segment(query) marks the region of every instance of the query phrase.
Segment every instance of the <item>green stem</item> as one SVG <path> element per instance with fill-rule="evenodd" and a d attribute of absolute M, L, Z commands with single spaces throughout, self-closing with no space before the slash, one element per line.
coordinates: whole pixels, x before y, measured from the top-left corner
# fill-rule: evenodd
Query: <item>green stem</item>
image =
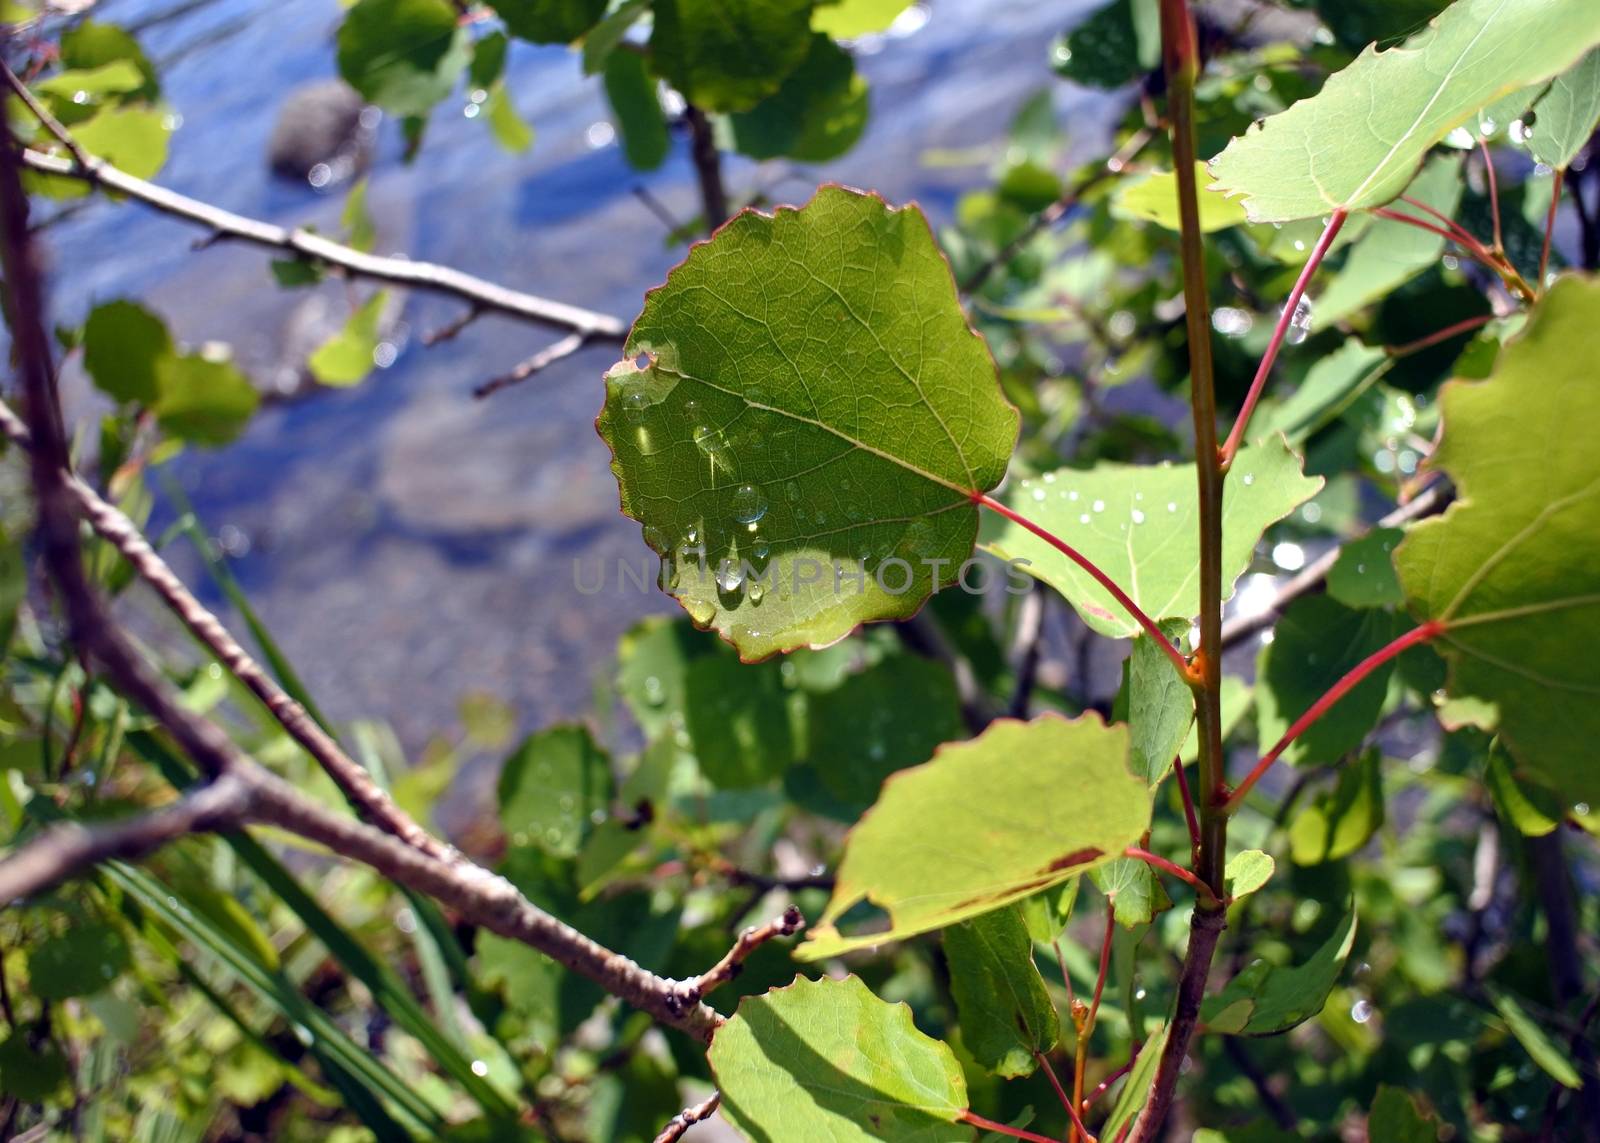
<path fill-rule="evenodd" d="M 1191 663 L 1190 682 L 1196 696 L 1199 751 L 1197 803 L 1201 838 L 1194 872 L 1219 901 L 1223 896 L 1228 816 L 1220 810 L 1226 791 L 1221 718 L 1222 495 L 1227 463 L 1218 445 L 1210 326 L 1195 175 L 1194 90 L 1200 64 L 1195 31 L 1186 0 L 1161 0 L 1161 30 L 1174 163 L 1177 176 L 1181 231 L 1180 238 L 1190 363 L 1200 521 L 1200 639 Z M 1211 963 L 1225 923 L 1225 911 L 1202 898 L 1196 904 L 1169 1032 L 1147 1100 L 1129 1136 L 1132 1143 L 1150 1143 L 1162 1130 L 1197 1021 Z"/>

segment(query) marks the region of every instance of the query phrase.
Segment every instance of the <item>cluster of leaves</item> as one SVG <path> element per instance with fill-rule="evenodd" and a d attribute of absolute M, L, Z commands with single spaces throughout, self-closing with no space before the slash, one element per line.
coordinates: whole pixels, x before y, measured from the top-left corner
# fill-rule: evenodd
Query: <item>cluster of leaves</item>
<path fill-rule="evenodd" d="M 1064 34 L 1052 52 L 1065 80 L 1139 92 L 1118 132 L 1117 162 L 1068 172 L 1048 92 L 1020 113 L 991 188 L 968 195 L 937 239 L 919 211 L 829 186 L 802 208 L 740 215 L 647 296 L 599 416 L 623 498 L 686 616 L 643 622 L 618 647 L 617 708 L 515 741 L 515 714 L 482 695 L 463 705 L 463 729 L 408 763 L 381 727 L 350 728 L 361 757 L 421 819 L 473 758 L 502 758 L 492 838 L 501 871 L 542 907 L 650 968 L 687 978 L 718 959 L 737 930 L 793 898 L 813 924 L 802 946 L 762 946 L 718 1003 L 732 1014 L 705 1054 L 525 945 L 456 929 L 427 902 L 348 869 L 331 874 L 245 837 L 188 840 L 141 868 L 122 864 L 0 916 L 8 1036 L 0 1045 L 0 1091 L 96 1138 L 197 1138 L 220 1122 L 280 1138 L 643 1139 L 714 1083 L 725 1118 L 750 1139 L 1060 1138 L 1069 1128 L 1053 1071 L 1105 1091 L 1087 1113 L 1099 1138 L 1116 1139 L 1144 1105 L 1164 1044 L 1195 891 L 1127 853 L 1186 854 L 1192 845 L 1178 773 L 1198 756 L 1194 694 L 1161 641 L 1187 654 L 1201 600 L 1195 466 L 1169 395 L 1188 391 L 1171 151 L 1147 118 L 1163 95 L 1155 3 L 1118 0 Z M 1222 507 L 1224 588 L 1244 617 L 1312 556 L 1335 553 L 1324 591 L 1296 598 L 1226 659 L 1221 729 L 1236 772 L 1354 670 L 1360 681 L 1282 750 L 1291 778 L 1251 788 L 1232 818 L 1221 985 L 1203 1004 L 1187 1100 L 1210 1143 L 1368 1132 L 1372 1139 L 1533 1138 L 1544 1122 L 1581 1130 L 1595 1034 L 1582 1015 L 1600 910 L 1593 892 L 1571 899 L 1563 857 L 1592 885 L 1600 792 L 1590 745 L 1600 733 L 1589 650 L 1600 636 L 1600 463 L 1588 441 L 1600 344 L 1600 284 L 1589 271 L 1546 275 L 1541 246 L 1561 177 L 1578 180 L 1600 112 L 1600 14 L 1581 0 L 1467 0 L 1400 4 L 1301 3 L 1305 44 L 1213 26 L 1197 100 L 1206 256 L 1221 401 L 1238 403 L 1327 214 L 1345 214 L 1229 475 Z M 340 69 L 367 98 L 416 123 L 462 79 L 501 103 L 507 39 L 582 44 L 585 67 L 604 74 L 631 161 L 660 163 L 667 139 L 659 81 L 726 123 L 722 136 L 745 153 L 817 158 L 859 129 L 865 99 L 836 40 L 883 27 L 901 3 L 495 2 L 500 31 L 440 0 L 359 0 L 340 31 Z M 4 825 L 15 838 L 61 816 L 104 817 L 192 780 L 152 726 L 48 638 L 25 603 L 22 548 L 0 545 Z M 123 410 L 102 437 L 102 478 L 134 512 L 146 501 L 133 426 L 147 410 L 169 440 L 224 441 L 249 414 L 226 365 L 176 348 L 159 321 L 132 302 L 109 302 L 64 339 Z M 254 699 L 214 663 L 170 668 L 261 759 L 337 800 Z M 314 706 L 190 517 L 183 521 L 289 691 Z M 1025 610 L 1048 590 L 1071 606 L 1070 645 L 1027 649 Z M 1441 517 L 1371 528 L 1374 515 L 1448 481 L 1457 502 Z M 321 350 L 323 379 L 358 380 L 372 351 L 364 341 Z M 1101 640 L 1130 641 L 1119 678 L 1084 669 Z M 93 565 L 109 592 L 129 578 L 109 555 Z M 1030 719 L 988 720 L 1020 693 Z M 1387 655 L 1420 622 L 1434 638 Z M 795 961 L 847 969 L 795 980 Z M 1041 534 L 1066 542 L 1119 592 Z M 1413 32 L 1405 52 L 1365 50 Z"/>

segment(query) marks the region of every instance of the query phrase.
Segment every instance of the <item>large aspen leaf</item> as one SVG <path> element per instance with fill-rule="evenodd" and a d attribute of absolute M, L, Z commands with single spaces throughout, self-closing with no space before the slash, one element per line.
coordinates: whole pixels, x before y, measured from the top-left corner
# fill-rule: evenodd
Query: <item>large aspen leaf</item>
<path fill-rule="evenodd" d="M 943 746 L 930 762 L 892 776 L 884 785 L 878 801 L 849 833 L 832 901 L 796 957 L 811 960 L 941 928 L 1043 891 L 1103 862 L 1120 857 L 1149 827 L 1152 797 L 1145 782 L 1128 771 L 1129 737 L 1126 725 L 1106 725 L 1095 714 L 1071 720 L 1048 714 L 1028 722 L 1000 719 L 974 740 Z M 840 934 L 836 923 L 864 900 L 888 911 L 890 928 L 853 935 Z"/>
<path fill-rule="evenodd" d="M 1477 382 L 1452 381 L 1441 390 L 1442 437 L 1432 462 L 1448 472 L 1460 496 L 1444 516 L 1413 526 L 1394 556 L 1408 606 L 1415 616 L 1447 625 L 1434 644 L 1450 664 L 1448 688 L 1454 697 L 1473 697 L 1496 706 L 1501 739 L 1521 766 L 1573 801 L 1600 802 L 1600 769 L 1593 744 L 1600 739 L 1600 674 L 1594 666 L 1594 648 L 1600 644 L 1600 451 L 1594 447 L 1594 426 L 1600 422 L 1600 391 L 1593 363 L 1600 359 L 1600 280 L 1564 276 L 1534 310 L 1523 333 L 1504 348 L 1491 378 Z"/>
<path fill-rule="evenodd" d="M 827 187 L 803 208 L 743 213 L 689 255 L 648 298 L 626 346 L 629 359 L 610 370 L 599 430 L 612 449 L 624 512 L 643 523 L 646 542 L 664 558 L 663 585 L 702 627 L 714 627 L 748 659 L 836 640 L 864 621 L 907 617 L 971 555 L 978 524 L 973 497 L 1002 479 L 1018 432 L 1018 413 L 1003 399 L 988 348 L 966 323 L 949 268 L 920 212 L 838 187 Z"/>
<path fill-rule="evenodd" d="M 1590 51 L 1574 66 L 1556 79 L 1533 106 L 1533 123 L 1528 140 L 1529 149 L 1538 160 L 1555 169 L 1565 169 L 1594 133 L 1600 122 L 1600 47 Z"/>
<path fill-rule="evenodd" d="M 1088 470 L 1065 469 L 1020 483 L 1003 497 L 1007 504 L 1061 538 L 1107 573 L 1154 620 L 1194 617 L 1200 610 L 1198 573 L 1199 531 L 1195 472 L 1192 465 L 1138 466 L 1104 462 Z M 1323 480 L 1304 476 L 1298 458 L 1278 436 L 1238 453 L 1225 487 L 1223 506 L 1223 567 L 1226 591 L 1247 566 L 1263 531 L 1318 491 Z M 1098 581 L 1047 543 L 1019 525 L 997 516 L 984 520 L 982 542 L 985 550 L 1002 559 L 1028 561 L 1021 569 L 1051 585 L 1067 599 L 1091 628 L 1110 637 L 1131 638 L 1143 629 Z"/>
<path fill-rule="evenodd" d="M 1214 189 L 1243 197 L 1246 214 L 1254 222 L 1281 222 L 1379 206 L 1401 194 L 1430 148 L 1481 109 L 1507 94 L 1564 72 L 1600 40 L 1600 5 L 1591 0 L 1459 0 L 1416 35 L 1386 52 L 1370 46 L 1350 65 L 1330 78 L 1319 93 L 1248 129 L 1210 163 Z"/>
<path fill-rule="evenodd" d="M 720 1095 L 722 1116 L 751 1141 L 827 1140 L 831 1143 L 967 1143 L 973 1130 L 957 1121 L 968 1105 L 964 1073 L 950 1048 L 915 1029 L 908 1006 L 881 1001 L 855 976 L 837 980 L 795 980 L 791 985 L 743 999 L 734 1017 L 716 1031 L 708 1056 Z"/>

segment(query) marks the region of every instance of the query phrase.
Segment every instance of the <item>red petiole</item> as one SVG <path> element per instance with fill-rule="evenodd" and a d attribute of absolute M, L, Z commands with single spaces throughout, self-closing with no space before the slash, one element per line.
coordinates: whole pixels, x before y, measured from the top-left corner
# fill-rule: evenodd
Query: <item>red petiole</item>
<path fill-rule="evenodd" d="M 1425 623 L 1391 642 L 1356 665 L 1294 722 L 1280 739 L 1261 759 L 1256 766 L 1236 788 L 1221 806 L 1222 812 L 1230 814 L 1236 810 L 1250 790 L 1291 743 L 1374 670 L 1411 647 L 1432 639 L 1447 628 L 1443 622 L 1435 620 Z"/>
<path fill-rule="evenodd" d="M 1188 884 L 1204 899 L 1216 903 L 1218 898 L 1205 883 L 1193 873 L 1164 858 L 1137 847 L 1130 846 L 1124 852 L 1124 856 L 1142 861 L 1156 869 L 1176 877 Z"/>
<path fill-rule="evenodd" d="M 1047 529 L 986 494 L 972 493 L 973 502 L 989 509 L 1023 527 L 1061 552 L 1089 574 L 1116 599 L 1130 615 L 1171 659 L 1184 679 L 1189 679 L 1191 674 L 1188 660 L 1165 635 L 1155 623 L 1112 578 L 1086 557 Z"/>
<path fill-rule="evenodd" d="M 990 1120 L 969 1110 L 965 1110 L 957 1116 L 957 1121 L 979 1129 L 1034 1143 L 1059 1143 L 1059 1141 L 1039 1134 Z"/>
<path fill-rule="evenodd" d="M 1327 254 L 1348 216 L 1348 212 L 1340 210 L 1333 213 L 1301 272 L 1280 314 L 1269 342 L 1231 432 L 1221 450 L 1221 463 L 1225 473 L 1241 445 L 1244 433 L 1303 297 L 1316 270 Z"/>

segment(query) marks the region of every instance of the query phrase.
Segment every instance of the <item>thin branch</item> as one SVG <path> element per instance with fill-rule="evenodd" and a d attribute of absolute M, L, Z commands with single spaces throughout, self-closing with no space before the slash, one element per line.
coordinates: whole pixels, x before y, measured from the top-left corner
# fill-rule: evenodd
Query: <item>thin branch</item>
<path fill-rule="evenodd" d="M 1491 153 L 1486 139 L 1480 138 L 1479 145 L 1485 170 L 1491 210 L 1493 233 L 1493 250 L 1499 252 L 1504 250 L 1500 201 L 1497 183 L 1497 177 Z"/>
<path fill-rule="evenodd" d="M 1271 625 L 1283 608 L 1296 599 L 1321 588 L 1338 558 L 1341 549 L 1336 547 L 1309 564 L 1282 586 L 1268 607 L 1256 613 L 1235 617 L 1222 627 L 1222 648 L 1227 649 Z M 1376 526 L 1395 527 L 1441 512 L 1449 504 L 1450 496 L 1441 484 L 1434 484 L 1380 519 Z"/>
<path fill-rule="evenodd" d="M 480 399 L 488 397 L 502 389 L 524 382 L 552 364 L 572 355 L 582 348 L 592 335 L 580 331 L 572 333 L 529 357 L 506 373 L 481 384 L 473 390 L 473 397 Z"/>
<path fill-rule="evenodd" d="M 692 104 L 687 104 L 683 115 L 689 127 L 691 143 L 691 157 L 697 174 L 701 195 L 705 227 L 708 235 L 728 220 L 730 212 L 722 177 L 720 158 L 712 125 L 702 110 Z"/>
<path fill-rule="evenodd" d="M 75 514 L 87 521 L 98 535 L 114 548 L 155 592 L 185 627 L 261 701 L 283 728 L 334 780 L 361 816 L 412 845 L 443 860 L 455 860 L 455 851 L 428 833 L 390 798 L 363 766 L 348 756 L 332 737 L 254 661 L 214 614 L 207 610 L 149 544 L 133 522 L 76 476 L 63 472 L 61 481 Z M 32 439 L 28 429 L 10 408 L 0 401 L 0 432 L 21 448 L 31 451 Z"/>
<path fill-rule="evenodd" d="M 469 326 L 482 316 L 482 308 L 473 304 L 455 318 L 443 325 L 424 334 L 420 340 L 424 347 L 431 348 L 454 339 Z"/>
<path fill-rule="evenodd" d="M 239 215 L 137 178 L 85 152 L 71 135 L 7 68 L 4 80 L 45 127 L 68 151 L 72 158 L 60 158 L 32 150 L 22 151 L 22 162 L 31 169 L 96 185 L 123 194 L 158 210 L 209 229 L 208 242 L 234 239 L 281 251 L 341 270 L 351 276 L 460 297 L 481 310 L 499 312 L 606 340 L 621 341 L 625 326 L 615 317 L 514 290 L 439 264 L 371 255 L 298 228 L 290 229 Z"/>
<path fill-rule="evenodd" d="M 1407 356 L 1482 327 L 1495 319 L 1497 315 L 1489 313 L 1458 321 L 1422 338 L 1396 346 L 1387 348 L 1387 353 L 1394 358 Z"/>
<path fill-rule="evenodd" d="M 1222 449 L 1221 458 L 1225 471 L 1241 446 L 1244 434 L 1288 331 L 1295 319 L 1302 299 L 1311 280 L 1349 216 L 1346 211 L 1338 210 L 1333 213 L 1308 258 L 1283 307 L 1270 339 L 1232 429 Z"/>
<path fill-rule="evenodd" d="M 1167 655 L 1175 665 L 1181 677 L 1187 679 L 1192 675 L 1186 658 L 1142 609 L 1109 575 L 1070 545 L 1045 528 L 988 495 L 980 493 L 973 496 L 974 503 L 991 510 L 1026 529 L 1067 556 L 1106 589 Z"/>
<path fill-rule="evenodd" d="M 722 1019 L 703 1003 L 684 1007 L 680 983 L 651 973 L 532 905 L 508 880 L 467 861 L 445 862 L 375 828 L 321 806 L 244 754 L 216 725 L 185 708 L 174 688 L 147 667 L 86 576 L 79 551 L 74 499 L 68 480 L 68 454 L 54 387 L 54 370 L 38 271 L 27 227 L 27 200 L 22 187 L 20 158 L 8 125 L 0 121 L 0 263 L 8 288 L 4 296 L 33 444 L 30 457 L 42 557 L 56 585 L 74 644 L 100 662 L 106 681 L 140 707 L 213 779 L 227 774 L 251 787 L 252 819 L 279 826 L 366 865 L 396 883 L 434 897 L 470 922 L 539 950 L 657 1020 L 705 1041 Z M 32 859 L 20 852 L 11 861 Z"/>
<path fill-rule="evenodd" d="M 1124 852 L 1124 856 L 1141 861 L 1160 871 L 1180 879 L 1194 889 L 1199 897 L 1215 905 L 1220 903 L 1217 897 L 1203 881 L 1190 871 L 1182 868 L 1169 860 L 1138 847 L 1130 846 Z"/>
<path fill-rule="evenodd" d="M 712 1116 L 720 1105 L 720 1093 L 714 1092 L 709 1098 L 680 1112 L 667 1123 L 655 1139 L 654 1143 L 677 1143 L 690 1128 Z"/>
<path fill-rule="evenodd" d="M 104 861 L 118 858 L 129 859 L 144 856 L 185 835 L 237 828 L 248 820 L 253 801 L 253 788 L 234 774 L 225 774 L 190 791 L 176 801 L 141 816 L 122 821 L 91 825 L 71 821 L 52 826 L 0 863 L 0 905 L 8 905 L 46 891 Z"/>
<path fill-rule="evenodd" d="M 1047 597 L 1040 584 L 1034 583 L 1028 592 L 1021 597 L 1018 608 L 1011 658 L 1014 665 L 1015 681 L 1012 696 L 1008 705 L 1008 713 L 1012 718 L 1027 719 L 1043 648 L 1043 621 Z"/>
<path fill-rule="evenodd" d="M 1084 1124 L 1080 1112 L 1066 1091 L 1048 1057 L 1044 1052 L 1036 1050 L 1034 1053 L 1036 1060 L 1045 1073 L 1059 1100 L 1071 1120 L 1076 1131 L 1087 1140 L 1093 1139 Z"/>
<path fill-rule="evenodd" d="M 1256 766 L 1232 792 L 1222 806 L 1223 812 L 1231 814 L 1236 811 L 1250 790 L 1274 763 L 1287 747 L 1373 671 L 1411 647 L 1434 638 L 1446 629 L 1445 623 L 1435 620 L 1423 624 L 1402 635 L 1361 661 L 1341 678 L 1288 728 L 1281 738 L 1264 754 Z"/>
<path fill-rule="evenodd" d="M 1538 288 L 1542 292 L 1546 287 L 1548 268 L 1554 231 L 1559 209 L 1565 174 L 1565 169 L 1556 169 L 1553 174 L 1553 181 L 1550 204 L 1546 216 L 1539 268 Z"/>
<path fill-rule="evenodd" d="M 1173 768 L 1183 807 L 1187 827 L 1190 835 L 1192 860 L 1197 864 L 1201 845 L 1201 833 L 1193 797 L 1189 785 L 1182 756 L 1178 755 L 1174 759 Z"/>
<path fill-rule="evenodd" d="M 1031 1143 L 1059 1143 L 1059 1141 L 1024 1129 L 1017 1128 L 988 1119 L 968 1109 L 961 1112 L 956 1117 L 958 1121 L 983 1131 L 991 1132 Z M 1096 1143 L 1091 1135 L 1089 1143 Z"/>
<path fill-rule="evenodd" d="M 804 927 L 804 919 L 798 906 L 790 904 L 779 917 L 760 925 L 747 928 L 740 934 L 732 947 L 714 966 L 689 984 L 684 991 L 686 1002 L 697 1001 L 736 978 L 742 970 L 745 962 L 758 949 L 773 939 L 790 936 Z"/>
<path fill-rule="evenodd" d="M 1144 1043 L 1136 1043 L 1127 1062 L 1120 1066 L 1103 1079 L 1085 1098 L 1085 1105 L 1090 1106 L 1108 1091 L 1115 1082 L 1131 1071 L 1138 1059 L 1144 1047 Z"/>
<path fill-rule="evenodd" d="M 1189 942 L 1178 983 L 1174 1012 L 1167 1039 L 1168 1046 L 1176 1040 L 1185 1046 L 1180 1050 L 1163 1050 L 1152 1084 L 1149 1097 L 1135 1122 L 1129 1138 L 1139 1143 L 1153 1138 L 1170 1111 L 1177 1082 L 1187 1054 L 1187 1046 L 1194 1032 L 1217 944 L 1226 926 L 1226 912 L 1195 908 L 1191 922 Z"/>

